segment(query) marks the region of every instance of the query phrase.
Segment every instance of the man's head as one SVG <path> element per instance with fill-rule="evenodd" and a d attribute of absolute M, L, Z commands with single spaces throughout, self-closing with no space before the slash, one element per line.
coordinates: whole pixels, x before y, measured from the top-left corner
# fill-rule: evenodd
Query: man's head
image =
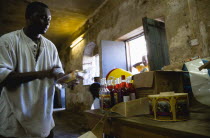
<path fill-rule="evenodd" d="M 100 83 L 100 77 L 94 77 L 94 82 L 96 82 Z"/>
<path fill-rule="evenodd" d="M 25 12 L 25 18 L 27 23 L 27 27 L 35 33 L 38 34 L 45 34 L 47 31 L 49 27 L 51 19 L 51 14 L 49 9 L 48 6 L 43 3 L 39 2 L 33 2 L 29 4 L 28 5 Z"/>
<path fill-rule="evenodd" d="M 147 56 L 142 56 L 142 62 L 144 65 L 145 66 L 149 65 L 148 64 Z"/>

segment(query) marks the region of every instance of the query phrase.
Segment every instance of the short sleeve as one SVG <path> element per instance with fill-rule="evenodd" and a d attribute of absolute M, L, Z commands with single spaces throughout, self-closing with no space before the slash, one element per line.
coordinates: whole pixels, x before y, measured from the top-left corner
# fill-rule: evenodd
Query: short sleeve
<path fill-rule="evenodd" d="M 4 37 L 1 37 L 0 40 L 0 83 L 13 71 L 14 71 L 15 68 L 14 53 L 13 49 L 11 49 L 11 45 L 12 43 L 8 41 L 8 39 Z"/>
<path fill-rule="evenodd" d="M 54 54 L 53 59 L 54 63 L 54 67 L 59 67 L 54 70 L 54 74 L 57 74 L 64 73 L 64 72 L 59 56 L 56 48 L 54 45 L 53 56 Z"/>

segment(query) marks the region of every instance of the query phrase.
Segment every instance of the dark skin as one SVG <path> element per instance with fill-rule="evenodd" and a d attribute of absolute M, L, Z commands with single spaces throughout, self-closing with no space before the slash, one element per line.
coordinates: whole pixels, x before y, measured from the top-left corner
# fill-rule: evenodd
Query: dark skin
<path fill-rule="evenodd" d="M 32 16 L 26 18 L 26 25 L 23 30 L 24 30 L 24 33 L 36 43 L 40 38 L 41 34 L 45 34 L 47 31 L 50 25 L 51 18 L 51 14 L 48 8 L 45 8 L 41 7 L 37 10 L 38 11 L 32 14 L 34 15 L 30 15 Z"/>
<path fill-rule="evenodd" d="M 23 29 L 24 33 L 36 43 L 41 40 L 40 39 L 41 34 L 45 34 L 47 31 L 47 30 L 49 27 L 51 19 L 51 14 L 48 8 L 46 8 L 40 7 L 35 13 L 26 19 L 26 24 L 24 28 Z M 30 81 L 37 79 L 51 78 L 55 78 L 56 79 L 64 75 L 62 74 L 57 75 L 53 74 L 53 70 L 57 67 L 53 67 L 52 69 L 34 72 L 26 72 L 22 73 L 16 72 L 14 71 L 10 73 L 1 85 L 5 86 L 9 89 L 14 89 L 20 85 L 20 84 L 29 82 Z"/>
<path fill-rule="evenodd" d="M 41 34 L 45 34 L 50 26 L 51 16 L 50 10 L 48 8 L 40 7 L 38 10 L 29 17 L 26 17 L 26 24 L 24 28 L 23 29 L 24 33 L 36 43 L 38 43 L 40 40 Z M 13 71 L 7 77 L 0 85 L 1 86 L 6 86 L 8 90 L 9 89 L 16 89 L 20 84 L 25 83 L 32 81 L 36 79 L 53 78 L 58 79 L 64 76 L 66 74 L 61 73 L 57 75 L 55 74 L 53 74 L 53 70 L 58 67 L 56 67 L 56 66 L 51 69 L 47 70 L 32 72 L 27 72 L 21 73 Z M 77 79 L 81 79 L 81 77 L 80 76 L 76 76 L 76 80 L 74 80 L 70 82 L 67 83 L 69 87 L 71 87 L 73 90 L 73 87 L 79 83 Z M 62 83 L 60 84 L 66 83 L 66 79 L 67 80 L 70 78 L 60 79 L 58 83 Z"/>

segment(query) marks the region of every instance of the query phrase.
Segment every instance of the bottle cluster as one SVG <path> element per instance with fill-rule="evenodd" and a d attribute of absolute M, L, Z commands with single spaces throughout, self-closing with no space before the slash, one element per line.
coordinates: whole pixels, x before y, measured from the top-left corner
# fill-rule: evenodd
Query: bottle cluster
<path fill-rule="evenodd" d="M 105 79 L 107 78 L 102 78 L 101 81 L 101 87 L 99 93 L 100 103 L 101 109 L 106 110 L 110 109 L 112 107 L 116 104 L 120 103 L 121 102 L 125 102 L 136 99 L 136 91 L 133 85 L 132 75 L 126 78 L 125 75 L 122 75 L 121 78 L 115 78 L 107 80 Z"/>

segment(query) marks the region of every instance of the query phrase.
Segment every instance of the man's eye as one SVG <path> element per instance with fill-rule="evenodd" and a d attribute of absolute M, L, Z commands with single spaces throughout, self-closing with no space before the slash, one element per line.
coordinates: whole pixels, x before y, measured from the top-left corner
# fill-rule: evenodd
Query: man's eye
<path fill-rule="evenodd" d="M 46 19 L 46 16 L 40 16 L 41 19 Z"/>
<path fill-rule="evenodd" d="M 51 17 L 41 16 L 39 17 L 44 20 L 51 21 Z"/>

